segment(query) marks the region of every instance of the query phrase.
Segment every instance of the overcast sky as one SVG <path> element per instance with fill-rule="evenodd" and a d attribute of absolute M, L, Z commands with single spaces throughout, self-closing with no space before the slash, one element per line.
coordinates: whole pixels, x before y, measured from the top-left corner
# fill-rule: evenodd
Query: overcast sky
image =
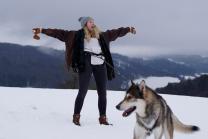
<path fill-rule="evenodd" d="M 56 28 L 72 30 L 76 30 L 80 28 L 80 24 L 77 19 L 81 16 L 91 16 L 95 19 L 95 23 L 103 30 L 121 27 L 134 26 L 137 31 L 136 35 L 129 34 L 124 37 L 119 39 L 111 44 L 111 51 L 131 56 L 151 56 L 167 54 L 199 54 L 204 56 L 208 56 L 208 0 L 125 0 L 58 0 L 0 0 L 0 42 L 6 42 L 17 43 L 25 45 L 41 45 L 41 47 L 51 47 L 60 49 L 64 49 L 64 43 L 58 41 L 44 35 L 41 35 L 41 41 L 32 40 L 32 33 L 31 29 L 35 27 L 52 28 Z"/>

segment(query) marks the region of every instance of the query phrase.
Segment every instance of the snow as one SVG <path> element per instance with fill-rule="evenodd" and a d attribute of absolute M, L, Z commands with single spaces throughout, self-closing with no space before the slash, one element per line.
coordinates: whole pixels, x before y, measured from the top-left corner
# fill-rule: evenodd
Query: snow
<path fill-rule="evenodd" d="M 196 73 L 192 76 L 188 75 L 180 75 L 180 77 L 186 80 L 190 79 L 193 80 L 198 77 L 201 77 L 203 75 L 208 75 L 208 73 Z"/>
<path fill-rule="evenodd" d="M 145 80 L 145 81 L 149 87 L 150 86 L 153 90 L 154 89 L 161 87 L 164 87 L 168 85 L 168 83 L 177 83 L 181 81 L 177 78 L 175 77 L 162 77 L 150 76 L 146 78 L 141 78 L 134 80 L 135 83 L 139 83 L 143 80 Z"/>
<path fill-rule="evenodd" d="M 122 112 L 115 109 L 115 106 L 123 99 L 125 92 L 113 91 L 108 90 L 108 102 L 107 115 L 110 122 L 113 123 L 113 126 L 100 126 L 98 122 L 97 93 L 93 90 L 89 90 L 87 95 L 85 101 L 81 115 L 81 122 L 82 126 L 78 127 L 72 124 L 72 120 L 74 101 L 78 90 L 62 89 L 52 89 L 18 88 L 0 87 L 0 139 L 84 139 L 109 139 L 113 138 L 126 139 L 133 139 L 133 130 L 135 122 L 135 116 L 133 114 L 126 118 L 122 118 Z M 191 134 L 187 134 L 175 133 L 175 138 L 180 139 L 186 139 L 208 138 L 208 119 L 207 121 L 208 114 L 207 110 L 208 102 L 207 98 L 181 96 L 167 95 L 162 95 L 167 101 L 167 102 L 179 119 L 185 123 L 197 125 L 201 128 L 201 131 Z M 153 139 L 152 135 L 149 139 Z"/>
<path fill-rule="evenodd" d="M 208 73 L 195 73 L 195 76 L 198 77 L 202 76 L 203 75 L 208 75 Z"/>
<path fill-rule="evenodd" d="M 186 63 L 178 61 L 176 61 L 170 58 L 168 58 L 168 61 L 178 64 L 182 65 L 186 65 Z"/>
<path fill-rule="evenodd" d="M 123 69 L 126 69 L 126 64 L 128 68 L 129 66 L 130 65 L 125 62 L 118 59 L 116 60 L 117 62 L 117 66 Z"/>
<path fill-rule="evenodd" d="M 186 80 L 191 79 L 192 80 L 196 78 L 195 76 L 185 75 L 180 75 L 180 77 Z"/>

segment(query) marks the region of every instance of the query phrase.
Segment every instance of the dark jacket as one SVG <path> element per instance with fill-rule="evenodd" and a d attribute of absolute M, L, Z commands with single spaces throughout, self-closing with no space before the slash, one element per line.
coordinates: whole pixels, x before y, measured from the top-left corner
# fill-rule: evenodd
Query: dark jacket
<path fill-rule="evenodd" d="M 76 31 L 70 30 L 72 31 L 57 29 L 42 29 L 42 33 L 47 35 L 58 39 L 64 42 L 65 42 L 66 50 L 65 56 L 67 67 L 68 71 L 69 70 L 71 65 L 73 66 L 78 66 L 79 70 L 84 70 L 84 59 L 83 55 L 84 49 L 84 33 L 83 29 Z M 113 67 L 114 67 L 112 58 L 109 47 L 110 46 L 110 42 L 115 40 L 119 37 L 121 37 L 125 35 L 129 32 L 130 32 L 130 28 L 128 27 L 125 28 L 121 27 L 121 28 L 110 30 L 105 31 L 100 34 L 99 43 L 101 47 L 101 49 L 104 55 L 106 62 L 110 63 L 110 67 L 107 63 L 107 71 L 108 79 L 111 80 L 115 77 L 115 75 Z"/>

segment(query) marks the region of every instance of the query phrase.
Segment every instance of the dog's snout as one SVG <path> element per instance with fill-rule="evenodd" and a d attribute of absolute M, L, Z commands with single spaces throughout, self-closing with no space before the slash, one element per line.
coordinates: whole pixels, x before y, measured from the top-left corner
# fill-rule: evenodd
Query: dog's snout
<path fill-rule="evenodd" d="M 116 109 L 120 110 L 120 105 L 118 105 L 117 104 Z"/>

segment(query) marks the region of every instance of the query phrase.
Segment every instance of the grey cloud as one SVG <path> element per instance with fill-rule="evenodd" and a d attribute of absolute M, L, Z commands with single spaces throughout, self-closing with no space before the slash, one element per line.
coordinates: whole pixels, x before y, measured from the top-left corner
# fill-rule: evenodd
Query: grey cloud
<path fill-rule="evenodd" d="M 36 41 L 32 40 L 32 34 L 31 29 L 34 27 L 48 27 L 68 29 L 79 29 L 81 24 L 77 21 L 80 16 L 87 15 L 94 17 L 96 24 L 103 30 L 120 27 L 121 26 L 135 26 L 138 33 L 135 35 L 129 35 L 112 43 L 112 45 L 117 45 L 122 48 L 114 49 L 113 51 L 117 52 L 125 46 L 131 46 L 132 51 L 128 51 L 129 55 L 133 55 L 134 52 L 141 50 L 142 52 L 154 55 L 162 53 L 181 53 L 182 50 L 193 55 L 194 53 L 204 55 L 208 54 L 207 42 L 208 30 L 207 23 L 208 25 L 208 8 L 207 10 L 208 1 L 204 0 L 176 0 L 172 1 L 162 0 L 147 0 L 143 1 L 137 0 L 126 1 L 116 0 L 104 0 L 106 1 L 89 0 L 85 1 L 81 0 L 43 0 L 45 1 L 38 0 L 34 1 L 30 0 L 18 0 L 16 1 L 10 0 L 0 2 L 0 15 L 1 19 L 0 24 L 0 41 L 2 42 L 6 41 L 24 44 L 41 45 L 47 46 L 52 45 L 53 47 L 64 48 L 62 43 L 42 35 L 41 41 Z"/>

